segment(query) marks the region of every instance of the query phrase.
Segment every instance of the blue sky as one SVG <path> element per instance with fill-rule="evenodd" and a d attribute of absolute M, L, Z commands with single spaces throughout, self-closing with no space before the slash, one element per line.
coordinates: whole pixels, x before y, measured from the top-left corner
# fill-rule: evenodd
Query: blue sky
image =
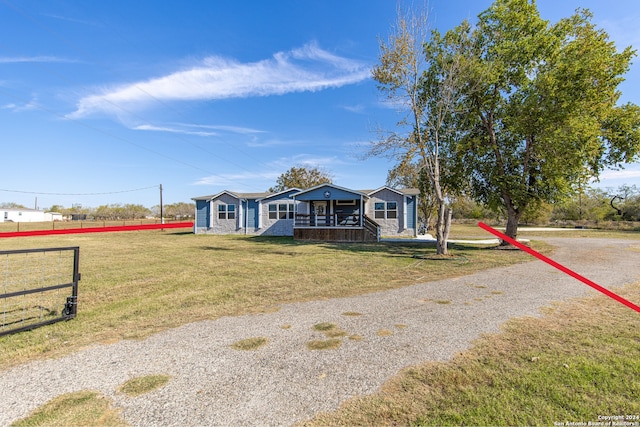
<path fill-rule="evenodd" d="M 0 123 L 1 159 L 0 202 L 13 202 L 45 208 L 55 204 L 93 206 L 115 203 L 137 203 L 150 207 L 159 203 L 159 184 L 163 185 L 164 203 L 189 202 L 192 197 L 228 190 L 248 192 L 266 191 L 281 173 L 296 165 L 325 168 L 339 186 L 360 189 L 384 186 L 390 163 L 387 159 L 362 160 L 363 146 L 376 138 L 375 127 L 393 128 L 400 116 L 384 102 L 369 74 L 378 57 L 378 37 L 386 37 L 397 13 L 395 0 L 164 1 L 136 0 L 83 1 L 77 0 L 0 0 Z M 583 6 L 593 11 L 596 24 L 607 31 L 618 47 L 640 46 L 640 4 L 635 0 L 590 1 L 538 0 L 541 16 L 554 22 Z M 432 25 L 443 32 L 489 7 L 490 0 L 431 0 L 428 4 Z M 640 166 L 632 165 L 621 172 L 604 172 L 600 185 L 616 187 L 624 183 L 640 185 Z M 622 88 L 624 101 L 640 103 L 640 61 L 637 57 Z"/>

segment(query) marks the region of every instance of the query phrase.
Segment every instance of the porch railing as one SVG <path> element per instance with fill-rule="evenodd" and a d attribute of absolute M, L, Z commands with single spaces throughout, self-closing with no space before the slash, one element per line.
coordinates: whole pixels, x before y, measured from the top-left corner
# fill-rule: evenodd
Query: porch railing
<path fill-rule="evenodd" d="M 364 219 L 364 228 L 369 231 L 372 235 L 376 236 L 377 241 L 380 241 L 381 236 L 381 232 L 379 224 L 367 216 L 365 214 Z"/>
<path fill-rule="evenodd" d="M 295 226 L 298 227 L 362 227 L 359 214 L 338 214 L 326 215 L 304 214 L 296 214 L 295 221 Z"/>

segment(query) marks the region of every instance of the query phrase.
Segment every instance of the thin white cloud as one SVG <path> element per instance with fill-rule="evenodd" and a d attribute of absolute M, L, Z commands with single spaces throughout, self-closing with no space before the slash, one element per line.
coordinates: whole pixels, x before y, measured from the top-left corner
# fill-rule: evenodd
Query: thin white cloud
<path fill-rule="evenodd" d="M 272 58 L 250 63 L 243 63 L 233 60 L 215 56 L 206 58 L 191 68 L 153 79 L 104 89 L 101 93 L 89 95 L 79 100 L 76 111 L 68 115 L 69 118 L 77 118 L 99 113 L 116 113 L 120 109 L 141 108 L 155 101 L 178 101 L 211 100 L 276 95 L 296 92 L 317 91 L 356 83 L 370 78 L 370 70 L 364 63 L 334 55 L 312 43 L 293 51 L 276 53 Z"/>
<path fill-rule="evenodd" d="M 266 172 L 254 173 L 248 172 L 244 173 L 222 174 L 203 177 L 191 184 L 194 185 L 203 185 L 221 187 L 227 189 L 241 185 L 244 181 L 247 188 L 251 188 L 254 192 L 256 184 L 260 184 L 262 182 L 274 182 L 280 174 L 280 172 L 272 171 L 268 171 Z M 235 191 L 240 191 L 237 187 Z"/>
<path fill-rule="evenodd" d="M 345 105 L 341 107 L 343 109 L 350 112 L 359 114 L 364 113 L 365 109 L 365 108 L 362 104 L 359 104 L 355 105 Z"/>
<path fill-rule="evenodd" d="M 101 27 L 104 25 L 91 21 L 84 20 L 53 14 L 43 14 L 43 16 L 44 16 L 58 20 L 60 20 L 79 24 L 97 27 Z"/>
<path fill-rule="evenodd" d="M 14 112 L 21 112 L 35 110 L 40 108 L 37 97 L 33 97 L 30 101 L 23 104 L 10 103 L 0 106 L 1 109 L 8 110 Z"/>
<path fill-rule="evenodd" d="M 601 173 L 599 177 L 600 181 L 604 180 L 623 179 L 640 178 L 640 170 L 609 170 Z"/>
<path fill-rule="evenodd" d="M 196 124 L 180 123 L 176 123 L 176 125 L 185 127 L 190 128 L 197 128 L 215 130 L 219 130 L 225 132 L 241 134 L 252 134 L 265 133 L 266 131 L 251 128 L 235 126 L 225 125 L 206 125 Z"/>
<path fill-rule="evenodd" d="M 206 137 L 213 136 L 217 136 L 218 134 L 214 132 L 198 131 L 192 131 L 184 129 L 168 127 L 166 126 L 158 126 L 146 124 L 144 125 L 139 125 L 133 126 L 133 130 L 155 131 L 173 133 L 189 135 L 202 136 Z"/>
<path fill-rule="evenodd" d="M 246 143 L 248 147 L 255 148 L 267 148 L 281 146 L 294 145 L 299 144 L 296 142 L 288 141 L 279 139 L 271 138 L 264 140 L 259 140 L 258 138 L 254 138 L 254 139 Z"/>
<path fill-rule="evenodd" d="M 244 127 L 224 125 L 208 125 L 181 123 L 174 123 L 167 125 L 141 124 L 128 125 L 129 128 L 135 130 L 165 132 L 179 134 L 201 136 L 205 137 L 218 136 L 222 133 L 232 133 L 244 135 L 253 135 L 266 132 L 260 130 Z M 215 132 L 216 130 L 221 132 Z"/>
<path fill-rule="evenodd" d="M 270 166 L 283 171 L 289 169 L 292 165 L 308 167 L 320 167 L 328 169 L 333 166 L 345 163 L 344 160 L 336 156 L 322 157 L 316 157 L 306 154 L 300 154 L 289 157 L 283 157 L 270 163 Z"/>
<path fill-rule="evenodd" d="M 4 57 L 0 57 L 0 64 L 21 63 L 76 63 L 79 61 L 66 58 L 57 57 L 53 56 L 44 56 L 24 56 Z"/>

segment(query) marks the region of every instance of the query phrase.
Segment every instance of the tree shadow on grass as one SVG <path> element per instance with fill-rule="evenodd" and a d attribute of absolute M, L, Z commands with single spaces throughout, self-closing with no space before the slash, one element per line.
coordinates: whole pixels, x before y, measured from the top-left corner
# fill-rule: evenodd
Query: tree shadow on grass
<path fill-rule="evenodd" d="M 285 255 L 294 255 L 296 252 L 288 251 L 282 251 L 282 247 L 316 247 L 333 250 L 364 254 L 365 253 L 372 253 L 394 257 L 405 257 L 416 258 L 417 256 L 435 254 L 436 250 L 435 242 L 427 242 L 421 241 L 417 242 L 413 240 L 388 242 L 366 243 L 343 243 L 323 242 L 303 241 L 295 240 L 291 237 L 275 236 L 252 236 L 247 239 L 256 244 L 265 246 L 271 253 L 281 253 Z M 489 248 L 485 246 L 461 244 L 449 244 L 449 249 L 454 251 L 475 252 L 487 250 Z"/>

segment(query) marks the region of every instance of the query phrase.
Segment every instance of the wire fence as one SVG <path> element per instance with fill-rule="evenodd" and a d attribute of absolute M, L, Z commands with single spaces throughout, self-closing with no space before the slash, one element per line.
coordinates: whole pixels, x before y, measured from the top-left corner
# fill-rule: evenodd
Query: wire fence
<path fill-rule="evenodd" d="M 79 247 L 28 249 L 22 250 L 0 251 L 0 336 L 26 330 L 75 317 L 77 313 L 77 302 L 79 274 Z"/>

